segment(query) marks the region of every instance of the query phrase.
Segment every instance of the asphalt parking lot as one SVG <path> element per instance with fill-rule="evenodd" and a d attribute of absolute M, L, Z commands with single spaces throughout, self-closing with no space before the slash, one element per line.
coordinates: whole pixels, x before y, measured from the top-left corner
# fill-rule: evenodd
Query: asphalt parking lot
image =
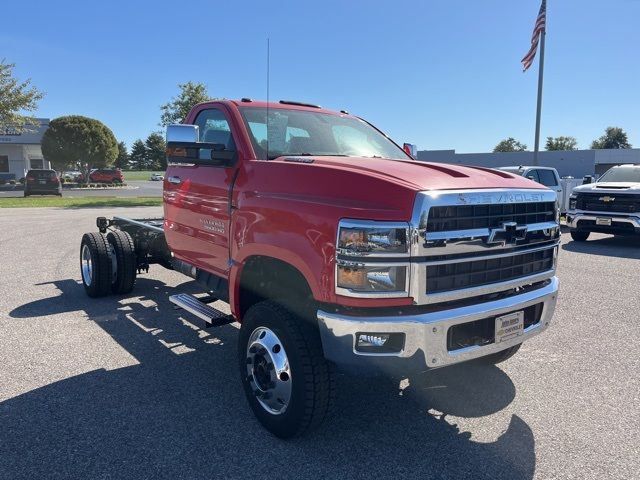
<path fill-rule="evenodd" d="M 163 182 L 159 181 L 151 181 L 147 180 L 135 181 L 126 182 L 130 188 L 125 187 L 115 188 L 72 189 L 63 189 L 63 196 L 76 198 L 81 197 L 104 196 L 133 197 L 143 197 L 162 196 L 162 188 Z M 8 185 L 3 185 L 0 189 L 0 198 L 11 198 L 23 196 L 23 187 L 19 185 L 12 186 Z"/>
<path fill-rule="evenodd" d="M 336 414 L 321 430 L 305 438 L 283 443 L 261 430 L 245 403 L 235 364 L 237 329 L 232 325 L 205 331 L 197 320 L 169 305 L 168 293 L 199 291 L 186 278 L 158 267 L 140 277 L 133 295 L 90 300 L 79 283 L 78 250 L 82 232 L 93 230 L 96 215 L 160 216 L 160 207 L 128 209 L 0 209 L 0 245 L 3 253 L 0 305 L 0 479 L 69 478 L 265 478 L 638 479 L 640 471 L 640 240 L 597 236 L 581 245 L 564 235 L 559 264 L 561 292 L 552 328 L 523 346 L 518 355 L 498 367 L 462 365 L 402 381 L 340 376 Z"/>

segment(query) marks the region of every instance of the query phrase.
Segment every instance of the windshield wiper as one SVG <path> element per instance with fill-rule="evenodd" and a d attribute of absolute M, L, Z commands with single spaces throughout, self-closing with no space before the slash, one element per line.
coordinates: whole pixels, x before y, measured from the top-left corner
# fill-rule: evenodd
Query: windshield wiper
<path fill-rule="evenodd" d="M 349 157 L 352 155 L 340 154 L 321 154 L 305 152 L 300 153 L 283 153 L 273 156 L 269 156 L 269 160 L 272 160 L 281 157 L 289 156 L 290 157 L 306 156 L 327 157 Z"/>

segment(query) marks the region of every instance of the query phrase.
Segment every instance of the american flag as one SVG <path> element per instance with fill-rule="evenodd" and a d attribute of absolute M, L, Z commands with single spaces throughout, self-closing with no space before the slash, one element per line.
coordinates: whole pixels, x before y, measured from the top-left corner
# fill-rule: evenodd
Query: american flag
<path fill-rule="evenodd" d="M 538 16 L 537 17 L 533 31 L 530 50 L 528 52 L 521 61 L 523 67 L 523 71 L 526 71 L 532 64 L 535 58 L 541 34 L 546 31 L 546 0 L 542 0 Z"/>

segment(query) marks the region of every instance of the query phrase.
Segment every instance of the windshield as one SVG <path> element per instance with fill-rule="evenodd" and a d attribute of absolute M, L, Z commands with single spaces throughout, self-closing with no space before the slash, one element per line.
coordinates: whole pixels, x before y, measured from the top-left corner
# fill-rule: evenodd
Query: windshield
<path fill-rule="evenodd" d="M 371 157 L 410 160 L 406 153 L 381 133 L 362 120 L 353 117 L 301 110 L 285 109 L 269 109 L 269 117 L 267 129 L 267 108 L 243 107 L 240 110 L 250 135 L 258 159 L 274 159 L 284 155 L 301 156 L 338 156 Z"/>
<path fill-rule="evenodd" d="M 518 175 L 523 175 L 524 171 L 525 170 L 518 168 L 520 167 L 500 167 L 499 170 Z"/>
<path fill-rule="evenodd" d="M 624 166 L 612 168 L 603 175 L 597 182 L 623 182 L 640 183 L 640 166 Z"/>

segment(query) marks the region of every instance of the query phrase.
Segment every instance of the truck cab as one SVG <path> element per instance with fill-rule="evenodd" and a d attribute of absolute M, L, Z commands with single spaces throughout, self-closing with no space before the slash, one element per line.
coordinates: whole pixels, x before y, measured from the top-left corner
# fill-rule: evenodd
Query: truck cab
<path fill-rule="evenodd" d="M 284 101 L 268 103 L 246 99 L 208 102 L 195 106 L 182 124 L 167 127 L 167 169 L 163 186 L 164 216 L 161 220 L 98 219 L 99 230 L 110 238 L 112 247 L 102 249 L 99 235 L 83 239 L 81 262 L 85 287 L 93 297 L 107 291 L 107 286 L 96 287 L 98 251 L 114 251 L 105 280 L 114 279 L 119 293 L 131 285 L 127 276 L 120 285 L 119 272 L 133 262 L 143 270 L 155 262 L 194 278 L 208 297 L 228 302 L 231 313 L 228 319 L 190 295 L 173 295 L 170 301 L 216 326 L 238 320 L 238 368 L 249 406 L 265 428 L 282 438 L 300 435 L 320 424 L 329 411 L 335 392 L 335 371 L 407 374 L 476 359 L 491 364 L 506 360 L 517 352 L 521 344 L 549 327 L 555 307 L 559 284 L 555 274 L 559 237 L 559 219 L 555 191 L 529 179 L 493 169 L 418 162 L 380 130 L 357 116 L 298 102 Z M 135 260 L 120 263 L 119 244 L 134 245 Z"/>
<path fill-rule="evenodd" d="M 499 167 L 500 170 L 519 175 L 541 184 L 556 192 L 559 198 L 562 196 L 562 187 L 560 177 L 556 169 L 552 167 L 528 166 L 508 166 L 506 167 Z"/>

